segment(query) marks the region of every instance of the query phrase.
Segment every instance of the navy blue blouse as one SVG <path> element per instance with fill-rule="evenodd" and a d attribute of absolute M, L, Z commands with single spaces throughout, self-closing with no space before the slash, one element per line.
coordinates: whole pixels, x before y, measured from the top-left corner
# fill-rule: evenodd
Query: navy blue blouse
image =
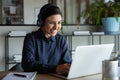
<path fill-rule="evenodd" d="M 56 69 L 57 65 L 67 63 L 71 63 L 72 59 L 68 49 L 68 46 L 65 39 L 62 35 L 58 34 L 55 36 L 48 39 L 45 36 L 41 29 L 37 30 L 39 31 L 35 31 L 26 35 L 24 42 L 23 48 L 22 59 L 22 66 L 25 72 L 26 71 L 37 71 L 39 73 L 45 73 L 50 72 L 55 73 L 56 71 Z"/>

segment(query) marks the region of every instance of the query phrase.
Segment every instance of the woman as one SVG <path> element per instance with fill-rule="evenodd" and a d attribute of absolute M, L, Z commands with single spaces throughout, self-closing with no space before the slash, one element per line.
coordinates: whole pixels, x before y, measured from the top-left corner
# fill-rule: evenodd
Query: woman
<path fill-rule="evenodd" d="M 38 30 L 31 33 L 27 34 L 25 38 L 23 47 L 22 62 L 22 66 L 25 72 L 26 71 L 37 71 L 39 73 L 55 73 L 59 74 L 64 73 L 68 73 L 70 66 L 71 61 L 72 61 L 68 48 L 67 44 L 63 36 L 59 34 L 58 33 L 58 32 L 61 28 L 62 18 L 62 14 L 59 8 L 56 6 L 52 4 L 45 4 L 41 9 L 38 15 L 38 18 L 37 23 L 38 27 L 41 27 Z"/>

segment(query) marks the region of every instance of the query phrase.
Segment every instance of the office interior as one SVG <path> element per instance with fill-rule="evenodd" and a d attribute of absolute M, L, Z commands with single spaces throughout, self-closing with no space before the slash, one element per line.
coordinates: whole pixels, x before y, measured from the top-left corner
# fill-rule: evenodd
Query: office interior
<path fill-rule="evenodd" d="M 74 55 L 74 51 L 77 46 L 89 45 L 100 44 L 115 43 L 115 47 L 113 51 L 114 52 L 118 50 L 119 50 L 119 36 L 109 35 L 95 36 L 87 35 L 77 36 L 73 36 L 73 31 L 78 30 L 78 28 L 82 31 L 95 31 L 96 29 L 97 28 L 93 25 L 85 24 L 85 20 L 81 17 L 79 22 L 76 17 L 80 16 L 81 11 L 85 10 L 87 8 L 88 4 L 95 0 L 1 0 L 0 3 L 1 8 L 0 9 L 1 11 L 0 15 L 3 15 L 1 16 L 0 17 L 0 65 L 0 71 L 5 71 L 6 63 L 5 64 L 6 58 L 5 54 L 7 49 L 6 48 L 6 37 L 7 39 L 9 38 L 9 55 L 10 59 L 13 59 L 13 56 L 16 54 L 22 54 L 22 49 L 24 37 L 10 38 L 8 37 L 7 36 L 10 31 L 24 31 L 27 33 L 38 29 L 37 25 L 36 27 L 37 13 L 38 13 L 40 8 L 45 4 L 49 2 L 53 2 L 53 3 L 58 5 L 62 11 L 63 15 L 63 22 L 62 31 L 60 31 L 60 33 L 68 37 L 65 39 L 67 39 L 70 50 L 72 55 Z M 18 15 L 15 11 L 17 10 L 18 6 L 19 3 L 20 5 L 18 13 Z M 9 67 L 10 68 L 16 64 L 10 64 Z M 7 14 L 7 18 L 6 15 L 5 13 L 7 13 Z M 9 23 L 9 19 L 10 17 L 10 21 Z M 4 5 L 1 4 L 5 3 L 4 4 Z M 8 13 L 12 13 L 10 14 L 8 14 Z M 72 36 L 72 40 L 71 38 Z"/>

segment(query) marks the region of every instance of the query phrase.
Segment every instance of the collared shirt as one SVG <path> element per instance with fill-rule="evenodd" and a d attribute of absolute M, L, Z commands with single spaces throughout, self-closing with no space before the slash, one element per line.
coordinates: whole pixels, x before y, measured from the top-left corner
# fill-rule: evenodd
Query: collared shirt
<path fill-rule="evenodd" d="M 35 31 L 26 35 L 24 42 L 23 48 L 22 59 L 22 66 L 25 72 L 26 71 L 37 71 L 38 73 L 42 73 L 51 72 L 55 73 L 57 65 L 67 63 L 71 63 L 72 59 L 68 49 L 68 46 L 65 39 L 62 35 L 58 34 L 56 36 L 50 37 L 48 40 L 45 36 L 41 29 L 37 30 L 39 31 Z"/>

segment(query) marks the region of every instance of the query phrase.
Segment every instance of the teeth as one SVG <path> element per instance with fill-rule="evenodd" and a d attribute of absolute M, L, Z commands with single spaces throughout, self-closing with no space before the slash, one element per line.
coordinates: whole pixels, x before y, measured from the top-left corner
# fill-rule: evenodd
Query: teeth
<path fill-rule="evenodd" d="M 52 30 L 53 33 L 58 32 L 56 30 Z"/>

